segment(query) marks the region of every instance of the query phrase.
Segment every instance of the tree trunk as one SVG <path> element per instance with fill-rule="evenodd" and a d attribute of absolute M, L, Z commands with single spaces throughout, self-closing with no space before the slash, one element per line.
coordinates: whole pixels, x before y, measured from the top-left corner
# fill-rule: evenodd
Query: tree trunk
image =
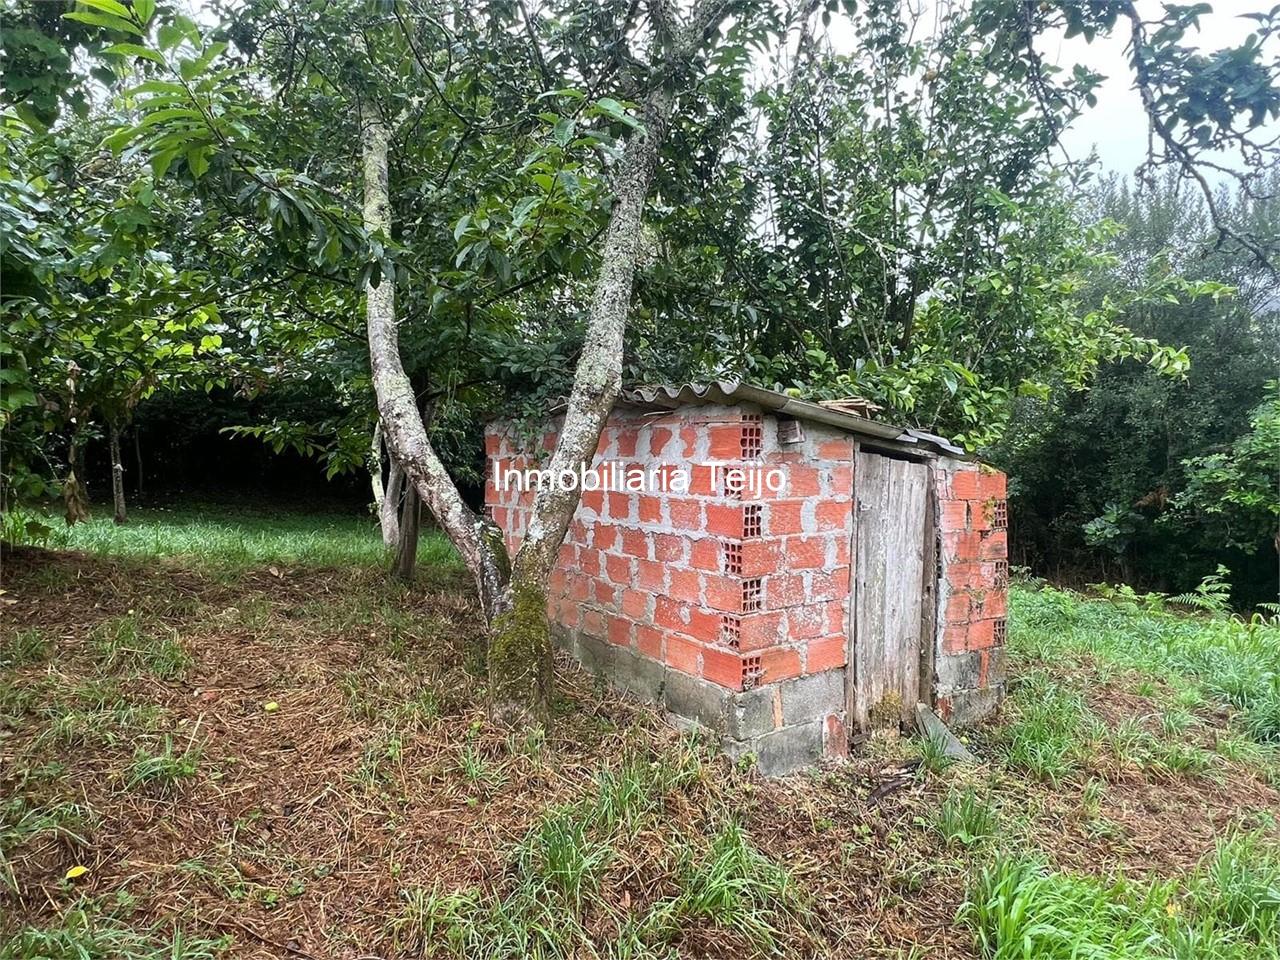
<path fill-rule="evenodd" d="M 122 463 L 120 436 L 120 429 L 116 421 L 110 421 L 108 425 L 114 513 L 114 523 L 121 526 L 127 522 L 127 518 L 123 476 L 124 470 Z"/>
<path fill-rule="evenodd" d="M 546 591 L 547 581 L 580 496 L 576 489 L 544 488 L 536 497 L 527 533 L 513 564 L 509 563 L 501 532 L 491 522 L 469 510 L 432 447 L 399 354 L 393 277 L 383 277 L 381 283 L 367 285 L 367 316 L 372 378 L 387 444 L 412 485 L 456 547 L 475 578 L 484 615 L 490 627 L 488 659 L 491 715 L 500 722 L 515 723 L 546 720 L 552 692 L 551 648 Z M 644 100 L 643 127 L 629 138 L 613 183 L 615 198 L 603 246 L 600 271 L 593 291 L 583 348 L 550 469 L 552 477 L 590 464 L 621 384 L 623 341 L 641 233 L 642 215 L 672 107 L 673 95 L 665 86 L 654 89 Z M 388 171 L 389 128 L 374 105 L 362 107 L 362 151 L 364 166 L 364 225 L 371 234 L 391 237 Z M 710 0 L 699 0 L 675 55 L 663 66 L 684 65 L 729 7 Z M 670 8 L 658 4 L 655 31 L 670 37 Z"/>
<path fill-rule="evenodd" d="M 371 278 L 366 287 L 366 321 L 370 350 L 371 372 L 386 446 L 405 476 L 456 548 L 474 577 L 485 618 L 490 621 L 504 608 L 504 596 L 509 576 L 509 565 L 503 540 L 494 523 L 468 508 L 430 443 L 416 398 L 400 357 L 395 310 L 395 277 L 384 275 L 376 285 Z M 361 110 L 364 202 L 363 210 L 364 226 L 372 234 L 389 238 L 392 232 L 388 176 L 389 130 L 376 106 L 367 102 Z"/>
<path fill-rule="evenodd" d="M 404 481 L 404 472 L 395 458 L 391 456 L 384 502 L 380 512 L 380 521 L 383 527 L 383 537 L 389 547 L 395 544 L 400 540 L 400 505 L 408 489 L 412 491 L 412 486 L 406 488 Z"/>
<path fill-rule="evenodd" d="M 78 430 L 73 436 L 69 460 L 73 473 L 77 478 L 86 503 L 89 502 L 89 492 L 87 486 L 87 479 L 86 456 L 87 440 Z"/>
<path fill-rule="evenodd" d="M 549 468 L 552 477 L 590 465 L 621 385 L 624 336 L 634 278 L 645 202 L 651 186 L 672 103 L 670 94 L 660 88 L 647 98 L 643 114 L 644 130 L 630 136 L 614 184 L 615 198 L 602 251 L 600 272 L 593 291 L 584 344 L 558 440 Z M 578 488 L 547 485 L 537 493 L 526 536 L 513 562 L 507 609 L 493 624 L 488 661 L 493 716 L 512 722 L 545 710 L 552 693 L 551 648 L 546 591 L 548 579 L 579 500 Z"/>
<path fill-rule="evenodd" d="M 90 516 L 88 493 L 84 480 L 84 441 L 81 430 L 78 426 L 72 434 L 68 458 L 69 472 L 62 485 L 62 490 L 65 508 L 65 522 L 69 527 L 78 522 L 89 520 Z"/>
<path fill-rule="evenodd" d="M 394 456 L 390 456 L 390 465 L 385 488 L 382 475 L 383 465 L 382 449 L 383 438 L 380 420 L 375 427 L 371 446 L 370 473 L 375 505 L 384 545 L 390 549 L 399 542 L 399 516 L 401 496 L 403 485 L 403 472 Z"/>
<path fill-rule="evenodd" d="M 140 445 L 140 434 L 138 426 L 135 423 L 132 433 L 136 467 L 136 476 L 135 491 L 137 496 L 141 498 L 144 492 L 143 460 Z"/>
<path fill-rule="evenodd" d="M 395 561 L 393 571 L 397 578 L 406 582 L 412 582 L 415 573 L 420 524 L 420 499 L 411 485 L 404 490 L 403 501 L 399 518 Z"/>

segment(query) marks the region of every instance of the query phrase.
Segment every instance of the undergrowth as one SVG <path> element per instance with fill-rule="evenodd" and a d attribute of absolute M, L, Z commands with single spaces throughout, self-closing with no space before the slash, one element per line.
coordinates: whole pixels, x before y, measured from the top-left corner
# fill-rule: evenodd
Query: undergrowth
<path fill-rule="evenodd" d="M 1038 857 L 1003 853 L 980 870 L 960 915 L 971 927 L 986 960 L 1076 960 L 1087 957 L 1126 960 L 1270 960 L 1280 957 L 1280 851 L 1256 834 L 1238 834 L 1222 841 L 1196 872 L 1184 882 L 1173 880 L 1135 881 L 1121 878 L 1105 879 L 1053 871 Z"/>
<path fill-rule="evenodd" d="M 1013 653 L 1046 663 L 1084 656 L 1155 677 L 1192 683 L 1211 699 L 1234 708 L 1239 728 L 1258 743 L 1280 743 L 1280 622 L 1257 617 L 1247 620 L 1218 611 L 1204 611 L 1195 616 L 1169 609 L 1168 602 L 1154 594 L 1138 596 L 1131 591 L 1112 591 L 1109 599 L 1087 599 L 1076 594 L 1049 588 L 1034 590 L 1015 588 L 1011 596 L 1010 648 Z"/>

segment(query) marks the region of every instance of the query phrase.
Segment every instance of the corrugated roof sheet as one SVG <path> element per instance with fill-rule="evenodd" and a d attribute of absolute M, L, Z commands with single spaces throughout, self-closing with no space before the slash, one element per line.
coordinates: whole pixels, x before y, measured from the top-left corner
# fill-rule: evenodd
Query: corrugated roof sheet
<path fill-rule="evenodd" d="M 716 381 L 703 384 L 693 383 L 678 385 L 649 385 L 623 390 L 623 401 L 632 406 L 655 409 L 673 409 L 687 405 L 713 403 L 729 406 L 744 403 L 754 404 L 765 410 L 834 427 L 862 437 L 903 445 L 928 448 L 952 456 L 965 456 L 965 450 L 944 438 L 927 432 L 895 426 L 789 396 L 779 392 L 736 381 Z"/>

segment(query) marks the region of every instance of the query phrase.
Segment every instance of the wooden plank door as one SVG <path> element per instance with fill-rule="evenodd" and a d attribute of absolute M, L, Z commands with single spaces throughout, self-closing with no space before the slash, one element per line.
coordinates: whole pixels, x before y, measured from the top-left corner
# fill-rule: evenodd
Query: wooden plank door
<path fill-rule="evenodd" d="M 855 532 L 849 662 L 852 668 L 847 674 L 849 714 L 858 730 L 895 725 L 901 720 L 910 720 L 920 691 L 920 661 L 925 555 L 925 526 L 929 465 L 858 452 L 855 470 Z"/>

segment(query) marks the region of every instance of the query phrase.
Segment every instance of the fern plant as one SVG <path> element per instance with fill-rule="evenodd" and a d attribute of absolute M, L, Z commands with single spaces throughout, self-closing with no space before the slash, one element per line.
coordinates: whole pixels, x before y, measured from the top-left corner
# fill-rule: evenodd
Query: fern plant
<path fill-rule="evenodd" d="M 1230 601 L 1231 587 L 1228 577 L 1231 572 L 1226 566 L 1219 564 L 1215 573 L 1207 575 L 1193 591 L 1169 598 L 1169 603 L 1202 611 L 1214 615 L 1228 615 L 1231 611 Z"/>

